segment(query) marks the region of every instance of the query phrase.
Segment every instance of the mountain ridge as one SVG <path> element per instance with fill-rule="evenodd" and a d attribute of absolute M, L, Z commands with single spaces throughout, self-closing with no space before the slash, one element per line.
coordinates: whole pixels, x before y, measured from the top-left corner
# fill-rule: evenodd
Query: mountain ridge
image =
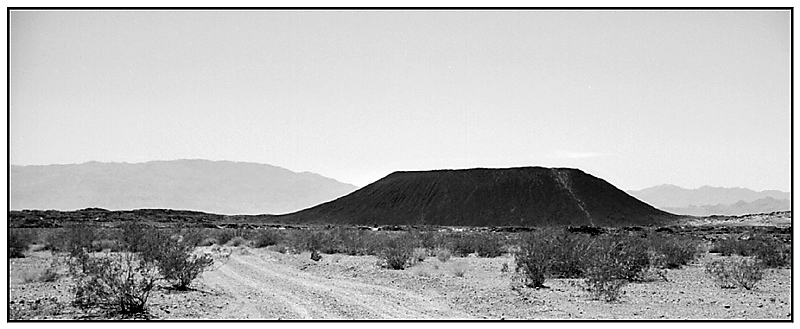
<path fill-rule="evenodd" d="M 307 172 L 299 173 L 278 166 L 250 162 L 218 161 L 199 159 L 180 159 L 176 160 L 158 160 L 140 163 L 106 162 L 91 161 L 79 164 L 30 165 L 26 166 L 10 165 L 10 209 L 47 209 L 70 210 L 93 207 L 111 209 L 164 208 L 183 209 L 225 214 L 265 214 L 285 213 L 307 208 L 354 191 L 357 187 L 314 173 Z"/>
<path fill-rule="evenodd" d="M 751 202 L 741 201 L 728 205 L 723 204 L 696 206 L 680 207 L 665 207 L 663 210 L 676 214 L 698 216 L 727 215 L 730 216 L 737 216 L 750 214 L 769 213 L 779 211 L 791 211 L 791 200 L 777 199 L 770 197 L 766 197 Z"/>
<path fill-rule="evenodd" d="M 698 207 L 721 204 L 724 205 L 731 205 L 740 201 L 751 202 L 768 197 L 778 200 L 787 200 L 791 199 L 791 193 L 775 190 L 771 190 L 755 191 L 750 189 L 738 187 L 727 188 L 723 187 L 714 187 L 706 185 L 700 187 L 696 189 L 689 189 L 670 184 L 659 185 L 639 190 L 630 190 L 626 192 L 645 202 L 661 209 L 668 208 L 681 208 L 693 206 Z"/>

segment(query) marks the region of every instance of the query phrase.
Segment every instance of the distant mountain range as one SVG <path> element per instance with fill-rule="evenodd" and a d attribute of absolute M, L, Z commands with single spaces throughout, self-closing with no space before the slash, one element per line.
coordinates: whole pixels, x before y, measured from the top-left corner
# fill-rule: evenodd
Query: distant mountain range
<path fill-rule="evenodd" d="M 660 185 L 636 191 L 627 191 L 633 196 L 660 209 L 676 214 L 702 216 L 715 215 L 740 215 L 756 213 L 791 210 L 791 193 L 773 190 L 755 191 L 744 188 L 727 188 L 704 186 L 697 189 L 687 189 L 672 185 Z"/>
<path fill-rule="evenodd" d="M 35 209 L 73 210 L 94 207 L 116 210 L 148 208 L 160 208 L 192 210 L 223 214 L 276 214 L 292 212 L 326 202 L 352 192 L 358 187 L 308 172 L 299 173 L 271 165 L 241 162 L 196 160 L 176 160 L 172 161 L 156 161 L 134 164 L 89 162 L 81 164 L 58 165 L 10 166 L 10 210 Z"/>
<path fill-rule="evenodd" d="M 769 213 L 777 211 L 791 210 L 791 200 L 780 200 L 769 197 L 750 202 L 740 201 L 731 205 L 722 205 L 724 204 L 682 207 L 666 207 L 662 210 L 677 214 L 699 216 L 720 215 L 727 215 L 736 216 L 748 214 Z"/>

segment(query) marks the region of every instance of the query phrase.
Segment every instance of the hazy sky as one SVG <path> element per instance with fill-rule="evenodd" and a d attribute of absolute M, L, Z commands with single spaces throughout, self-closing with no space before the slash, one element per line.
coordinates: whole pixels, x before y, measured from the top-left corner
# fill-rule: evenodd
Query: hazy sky
<path fill-rule="evenodd" d="M 791 12 L 787 11 L 224 11 L 15 11 L 10 14 L 10 162 L 17 165 L 98 162 L 139 162 L 191 158 L 267 163 L 296 171 L 310 171 L 361 187 L 394 171 L 452 168 L 534 166 L 579 168 L 628 191 L 665 183 L 694 188 L 704 185 L 791 190 Z"/>

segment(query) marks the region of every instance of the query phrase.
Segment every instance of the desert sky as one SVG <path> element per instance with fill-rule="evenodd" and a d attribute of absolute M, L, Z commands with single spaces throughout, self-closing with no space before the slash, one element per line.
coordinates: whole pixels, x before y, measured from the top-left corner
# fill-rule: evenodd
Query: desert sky
<path fill-rule="evenodd" d="M 537 166 L 578 168 L 628 191 L 666 183 L 694 189 L 703 185 L 789 191 L 791 187 L 791 13 L 787 10 L 671 10 L 583 11 L 511 10 L 380 10 L 74 11 L 12 11 L 10 15 L 9 161 L 15 165 L 67 164 L 91 161 L 140 163 L 153 160 L 202 159 L 266 163 L 297 171 L 309 171 L 362 187 L 394 171 L 457 168 Z"/>

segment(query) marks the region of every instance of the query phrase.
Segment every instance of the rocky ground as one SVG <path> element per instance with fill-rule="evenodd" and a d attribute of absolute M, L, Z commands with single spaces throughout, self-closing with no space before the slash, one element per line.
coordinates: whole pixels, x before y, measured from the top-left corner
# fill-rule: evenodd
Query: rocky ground
<path fill-rule="evenodd" d="M 765 319 L 792 320 L 791 269 L 767 270 L 764 279 L 752 290 L 719 288 L 703 271 L 703 264 L 723 256 L 708 253 L 692 265 L 666 273 L 667 281 L 655 275 L 645 282 L 628 284 L 621 299 L 613 303 L 594 300 L 582 287 L 582 280 L 566 279 L 547 279 L 545 289 L 520 288 L 513 283 L 513 259 L 509 256 L 494 258 L 454 257 L 443 263 L 432 256 L 406 270 L 392 270 L 381 267 L 378 258 L 371 256 L 324 255 L 319 262 L 312 261 L 308 253 L 288 254 L 246 247 L 204 247 L 197 251 L 215 254 L 216 264 L 192 284 L 192 290 L 179 292 L 160 285 L 151 294 L 148 313 L 142 318 L 163 319 Z M 10 259 L 9 319 L 102 319 L 108 317 L 102 313 L 82 311 L 71 306 L 70 279 L 64 275 L 53 282 L 40 282 L 38 277 L 48 269 L 54 258 L 50 252 L 29 252 L 26 258 Z"/>

